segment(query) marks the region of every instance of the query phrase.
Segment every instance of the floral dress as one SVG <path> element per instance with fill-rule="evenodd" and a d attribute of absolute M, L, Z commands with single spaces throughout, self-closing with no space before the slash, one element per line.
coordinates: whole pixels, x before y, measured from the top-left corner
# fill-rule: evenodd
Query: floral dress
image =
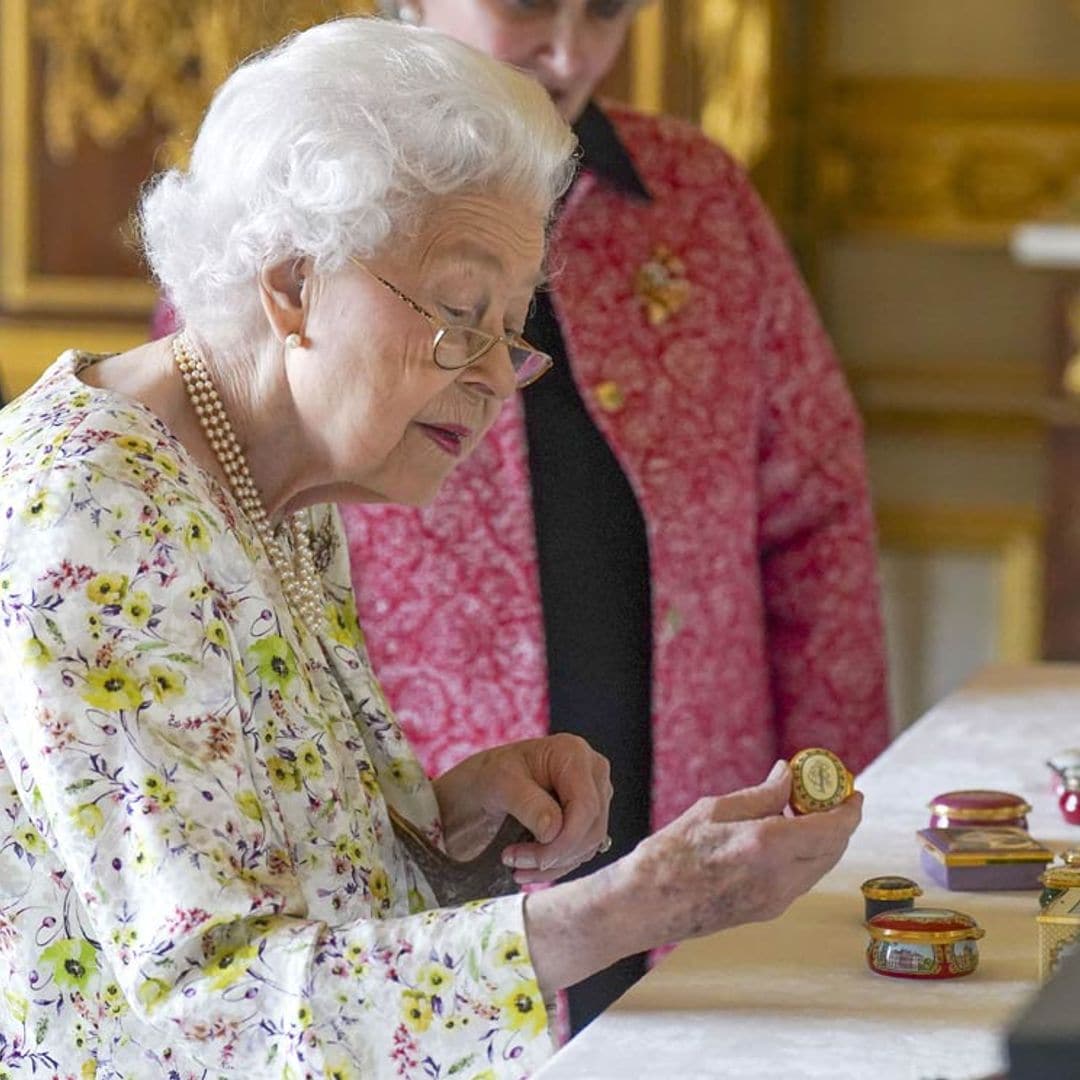
<path fill-rule="evenodd" d="M 356 621 L 346 552 L 336 510 L 308 510 L 310 533 L 324 591 L 326 617 L 316 636 L 292 618 L 261 544 L 229 495 L 190 458 L 158 418 L 134 400 L 83 384 L 76 372 L 94 358 L 70 351 L 0 418 L 0 1077 L 410 1077 L 500 1080 L 528 1076 L 550 1053 L 547 1018 L 526 945 L 520 895 L 441 910 L 390 829 L 388 804 L 439 839 L 435 796 L 374 681 Z"/>

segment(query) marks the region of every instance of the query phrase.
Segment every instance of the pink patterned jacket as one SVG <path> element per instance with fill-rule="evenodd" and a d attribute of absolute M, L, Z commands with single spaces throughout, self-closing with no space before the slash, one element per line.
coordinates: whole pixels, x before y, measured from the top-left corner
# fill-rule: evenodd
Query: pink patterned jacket
<path fill-rule="evenodd" d="M 742 172 L 724 152 L 687 125 L 612 108 L 610 116 L 654 200 L 634 200 L 586 173 L 578 180 L 559 219 L 552 244 L 553 299 L 578 387 L 633 486 L 645 518 L 651 563 L 653 618 L 653 825 L 659 828 L 703 794 L 722 793 L 760 780 L 776 758 L 811 744 L 830 747 L 857 771 L 888 741 L 885 670 L 873 537 L 859 419 L 828 341 L 784 243 Z M 438 773 L 470 753 L 500 742 L 541 735 L 548 729 L 545 653 L 525 432 L 520 402 L 512 402 L 479 450 L 450 477 L 435 503 L 423 510 L 383 506 L 344 507 L 361 620 L 381 683 L 427 768 Z M 681 262 L 689 295 L 650 322 L 637 272 L 665 248 Z"/>

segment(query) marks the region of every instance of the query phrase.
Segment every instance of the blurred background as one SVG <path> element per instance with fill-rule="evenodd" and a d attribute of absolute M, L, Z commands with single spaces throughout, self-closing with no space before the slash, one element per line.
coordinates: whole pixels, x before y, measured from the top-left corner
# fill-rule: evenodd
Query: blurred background
<path fill-rule="evenodd" d="M 878 517 L 896 724 L 903 727 L 975 669 L 994 660 L 1080 660 L 1080 0 L 658 0 L 643 10 L 606 93 L 644 109 L 669 111 L 699 124 L 746 163 L 789 236 L 842 358 L 864 417 Z M 23 390 L 64 347 L 110 351 L 143 341 L 154 295 L 133 248 L 128 215 L 140 185 L 154 169 L 181 159 L 211 93 L 238 58 L 293 29 L 371 4 L 304 0 L 0 0 L 0 382 L 6 400 Z"/>

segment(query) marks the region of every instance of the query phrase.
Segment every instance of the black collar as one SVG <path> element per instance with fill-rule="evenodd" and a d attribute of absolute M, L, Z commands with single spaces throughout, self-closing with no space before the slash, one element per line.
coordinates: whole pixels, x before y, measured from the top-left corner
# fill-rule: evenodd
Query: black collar
<path fill-rule="evenodd" d="M 612 122 L 596 104 L 590 101 L 573 127 L 579 142 L 581 157 L 581 168 L 594 173 L 620 191 L 647 201 L 652 201 L 652 196 L 636 168 L 629 152 L 619 138 Z"/>

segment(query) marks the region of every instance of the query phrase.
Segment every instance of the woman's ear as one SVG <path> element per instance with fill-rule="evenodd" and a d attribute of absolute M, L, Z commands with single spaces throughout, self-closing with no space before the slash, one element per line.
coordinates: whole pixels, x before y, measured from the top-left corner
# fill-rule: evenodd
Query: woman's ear
<path fill-rule="evenodd" d="M 291 344 L 303 343 L 307 312 L 306 307 L 309 296 L 310 259 L 291 258 L 286 260 L 264 266 L 259 275 L 260 299 L 266 316 L 275 336 L 281 341 Z"/>

